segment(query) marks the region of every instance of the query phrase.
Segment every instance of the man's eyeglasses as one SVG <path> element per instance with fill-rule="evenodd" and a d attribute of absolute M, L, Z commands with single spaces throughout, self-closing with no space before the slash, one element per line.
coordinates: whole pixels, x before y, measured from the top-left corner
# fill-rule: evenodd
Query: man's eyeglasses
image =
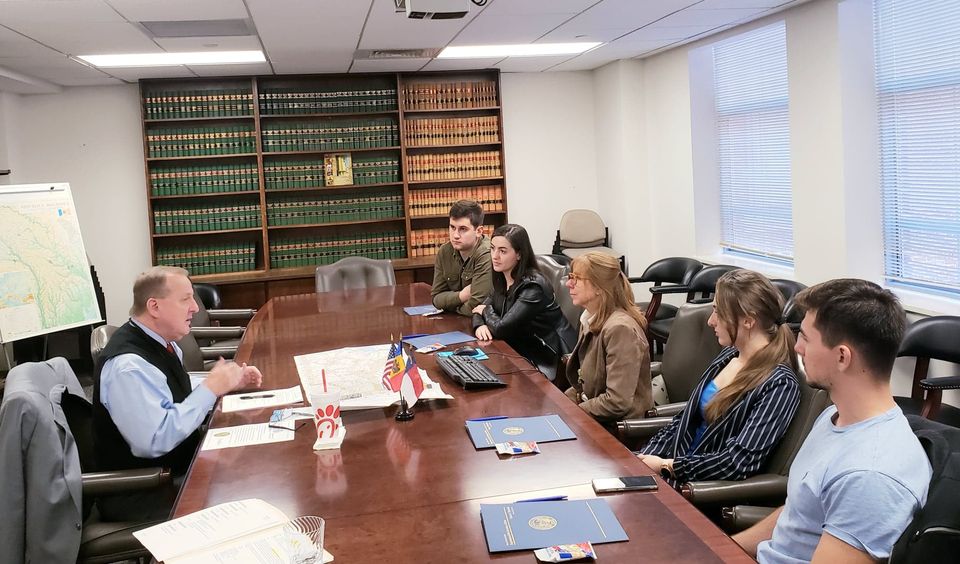
<path fill-rule="evenodd" d="M 586 279 L 585 277 L 578 275 L 574 273 L 570 273 L 562 276 L 561 281 L 563 284 L 567 284 L 567 283 L 572 281 L 575 286 L 579 281 Z"/>

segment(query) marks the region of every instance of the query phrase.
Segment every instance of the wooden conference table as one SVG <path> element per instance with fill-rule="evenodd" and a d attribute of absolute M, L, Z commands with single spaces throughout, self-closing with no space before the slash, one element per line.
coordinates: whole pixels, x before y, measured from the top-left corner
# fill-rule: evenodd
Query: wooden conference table
<path fill-rule="evenodd" d="M 199 452 L 193 462 L 175 508 L 176 517 L 224 502 L 255 497 L 268 501 L 290 516 L 317 515 L 326 519 L 325 546 L 340 563 L 536 562 L 529 550 L 489 555 L 479 515 L 479 503 L 505 503 L 520 499 L 565 494 L 572 499 L 594 497 L 589 481 L 598 477 L 652 474 L 644 464 L 537 372 L 516 372 L 530 367 L 503 342 L 482 347 L 491 355 L 487 365 L 509 384 L 506 388 L 465 392 L 442 374 L 431 355 L 416 354 L 417 362 L 456 399 L 417 403 L 415 420 L 398 424 L 393 418 L 397 407 L 343 413 L 347 436 L 340 450 L 313 452 L 313 426 L 304 425 L 290 442 Z M 434 319 L 406 316 L 401 307 L 430 303 L 429 285 L 416 284 L 342 292 L 281 297 L 270 300 L 250 323 L 236 358 L 261 368 L 265 388 L 289 387 L 300 383 L 293 356 L 348 346 L 388 343 L 391 335 L 469 330 L 469 319 L 449 313 Z M 629 492 L 605 496 L 631 540 L 595 546 L 601 562 L 752 562 L 735 543 L 662 481 L 658 492 Z M 496 415 L 526 416 L 558 413 L 577 436 L 577 440 L 543 444 L 541 454 L 501 460 L 493 450 L 475 451 L 464 428 L 464 419 Z M 272 409 L 223 414 L 217 405 L 210 428 L 267 421 Z"/>

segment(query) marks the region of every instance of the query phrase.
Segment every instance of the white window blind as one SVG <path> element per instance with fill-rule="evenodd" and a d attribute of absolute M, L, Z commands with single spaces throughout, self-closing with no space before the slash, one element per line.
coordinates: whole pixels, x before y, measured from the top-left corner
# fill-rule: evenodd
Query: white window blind
<path fill-rule="evenodd" d="M 724 252 L 743 253 L 771 261 L 793 265 L 793 228 L 789 136 L 788 93 L 785 23 L 778 23 L 733 37 L 717 44 L 713 48 L 716 127 L 718 140 L 721 212 L 721 246 Z"/>
<path fill-rule="evenodd" d="M 935 293 L 960 294 L 960 3 L 956 0 L 876 0 L 874 7 L 876 78 L 880 128 L 881 176 L 884 233 L 885 273 L 888 282 Z"/>

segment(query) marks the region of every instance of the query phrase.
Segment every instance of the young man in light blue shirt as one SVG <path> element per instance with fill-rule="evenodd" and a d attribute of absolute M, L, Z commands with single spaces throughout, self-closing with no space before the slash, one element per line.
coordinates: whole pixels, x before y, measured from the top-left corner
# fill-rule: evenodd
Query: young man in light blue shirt
<path fill-rule="evenodd" d="M 791 466 L 786 504 L 757 525 L 733 537 L 761 563 L 838 563 L 874 562 L 889 557 L 892 547 L 919 508 L 925 503 L 932 470 L 926 455 L 890 392 L 890 374 L 906 324 L 906 316 L 895 295 L 870 282 L 854 279 L 839 279 L 816 285 L 797 295 L 796 303 L 806 311 L 796 349 L 804 363 L 809 385 L 828 391 L 833 404 L 819 416 Z"/>

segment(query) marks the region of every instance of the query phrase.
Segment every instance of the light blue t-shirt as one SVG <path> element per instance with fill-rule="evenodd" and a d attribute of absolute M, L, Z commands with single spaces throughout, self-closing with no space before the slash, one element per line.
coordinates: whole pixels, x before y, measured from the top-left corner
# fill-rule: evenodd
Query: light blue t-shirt
<path fill-rule="evenodd" d="M 932 470 L 926 455 L 898 406 L 880 415 L 845 427 L 837 427 L 832 420 L 838 409 L 831 405 L 819 416 L 799 451 L 790 469 L 786 504 L 778 520 L 771 539 L 758 546 L 758 561 L 762 564 L 792 564 L 810 561 L 824 531 L 876 559 L 887 558 L 894 544 L 919 508 L 925 503 Z"/>

